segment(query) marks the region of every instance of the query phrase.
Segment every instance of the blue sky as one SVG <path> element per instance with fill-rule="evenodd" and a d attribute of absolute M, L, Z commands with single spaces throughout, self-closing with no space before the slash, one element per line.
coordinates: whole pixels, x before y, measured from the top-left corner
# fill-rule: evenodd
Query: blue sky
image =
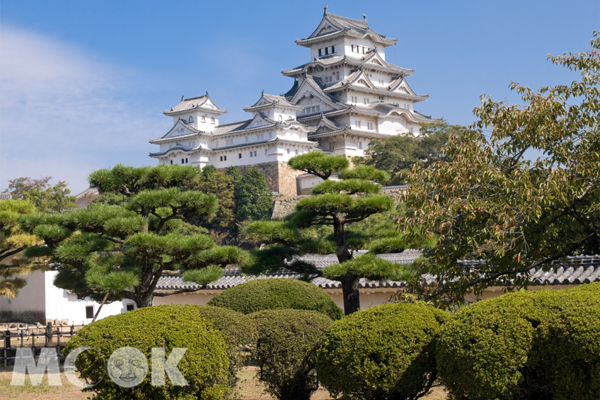
<path fill-rule="evenodd" d="M 293 83 L 279 72 L 308 62 L 308 49 L 294 45 L 294 39 L 309 36 L 321 19 L 325 1 L 282 2 L 278 1 L 52 1 L 3 0 L 0 5 L 0 190 L 7 187 L 9 178 L 50 176 L 67 181 L 74 194 L 86 189 L 89 172 L 119 163 L 134 165 L 154 165 L 147 152 L 154 150 L 147 140 L 163 135 L 172 123 L 161 112 L 177 104 L 182 95 L 189 97 L 209 92 L 216 105 L 229 111 L 222 123 L 248 118 L 241 108 L 255 103 L 262 90 L 276 95 L 286 92 Z M 600 28 L 600 4 L 599 0 L 545 1 L 328 1 L 331 13 L 359 19 L 366 13 L 370 26 L 379 33 L 399 39 L 398 45 L 386 49 L 386 60 L 416 72 L 408 80 L 416 93 L 428 93 L 431 99 L 418 105 L 417 110 L 457 125 L 473 122 L 472 110 L 479 104 L 479 95 L 486 94 L 497 100 L 519 101 L 507 88 L 511 80 L 533 87 L 567 83 L 577 76 L 547 62 L 546 55 L 588 50 L 593 30 Z"/>

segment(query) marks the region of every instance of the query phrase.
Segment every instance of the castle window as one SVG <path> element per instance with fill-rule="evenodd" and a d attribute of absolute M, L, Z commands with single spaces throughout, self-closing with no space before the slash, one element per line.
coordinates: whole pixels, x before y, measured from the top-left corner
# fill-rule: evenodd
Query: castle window
<path fill-rule="evenodd" d="M 204 123 L 206 122 L 205 117 L 206 116 L 201 116 L 201 122 Z"/>
<path fill-rule="evenodd" d="M 287 154 L 290 154 L 290 150 L 289 147 L 287 150 Z"/>
<path fill-rule="evenodd" d="M 362 53 L 365 54 L 365 48 L 363 45 L 362 49 Z"/>
<path fill-rule="evenodd" d="M 354 52 L 354 45 L 351 45 L 351 51 Z"/>
<path fill-rule="evenodd" d="M 184 164 L 184 160 L 183 157 L 181 160 L 181 164 Z"/>
<path fill-rule="evenodd" d="M 215 118 L 213 117 L 211 117 L 211 124 L 215 124 Z"/>
<path fill-rule="evenodd" d="M 223 156 L 223 160 L 226 161 L 227 160 L 227 156 L 225 156 L 227 155 Z"/>
<path fill-rule="evenodd" d="M 334 150 L 335 142 L 329 142 L 329 150 Z"/>
<path fill-rule="evenodd" d="M 86 318 L 88 319 L 92 319 L 94 316 L 94 307 L 92 306 L 86 306 Z"/>
<path fill-rule="evenodd" d="M 189 123 L 193 123 L 194 121 L 194 120 L 193 116 L 190 116 L 188 122 Z"/>
<path fill-rule="evenodd" d="M 239 160 L 240 159 L 242 158 L 242 154 L 240 152 L 238 155 Z"/>
<path fill-rule="evenodd" d="M 358 144 L 358 149 L 362 149 L 362 142 L 359 141 Z"/>
<path fill-rule="evenodd" d="M 330 47 L 332 48 L 332 53 L 336 53 L 336 49 L 335 46 Z"/>
<path fill-rule="evenodd" d="M 135 309 L 135 305 L 133 304 L 127 304 L 126 307 L 126 311 L 134 311 Z"/>
<path fill-rule="evenodd" d="M 411 128 L 409 128 L 410 133 L 414 133 L 412 126 Z"/>
<path fill-rule="evenodd" d="M 322 56 L 322 49 L 318 49 L 318 55 L 321 56 Z"/>
<path fill-rule="evenodd" d="M 295 149 L 295 155 L 298 155 L 298 151 L 299 150 Z"/>
<path fill-rule="evenodd" d="M 220 161 L 223 161 L 223 156 L 220 156 Z"/>
<path fill-rule="evenodd" d="M 268 151 L 268 149 L 265 149 L 265 155 L 267 155 Z"/>
<path fill-rule="evenodd" d="M 250 157 L 253 157 L 253 151 L 250 151 Z"/>
<path fill-rule="evenodd" d="M 356 120 L 355 123 L 355 127 L 357 128 L 361 128 L 361 122 L 360 120 Z"/>
<path fill-rule="evenodd" d="M 254 157 L 258 156 L 257 155 L 257 151 L 254 151 Z"/>
<path fill-rule="evenodd" d="M 173 164 L 173 160 L 170 160 L 170 164 L 172 165 Z"/>
<path fill-rule="evenodd" d="M 329 47 L 326 47 L 325 50 L 325 55 L 328 55 L 329 53 Z"/>

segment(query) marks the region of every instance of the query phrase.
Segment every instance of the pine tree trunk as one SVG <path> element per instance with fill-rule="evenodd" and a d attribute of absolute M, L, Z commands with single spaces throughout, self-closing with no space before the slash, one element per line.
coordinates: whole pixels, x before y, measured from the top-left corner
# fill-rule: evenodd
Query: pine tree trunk
<path fill-rule="evenodd" d="M 360 310 L 359 283 L 359 279 L 355 277 L 346 277 L 341 280 L 342 285 L 345 316 Z M 336 250 L 336 254 L 339 264 L 352 259 L 351 254 L 345 242 L 344 231 L 344 224 L 341 218 L 336 217 L 333 224 L 334 230 L 334 235 L 337 249 Z"/>
<path fill-rule="evenodd" d="M 153 299 L 153 295 L 149 295 L 147 296 L 134 299 L 136 302 L 137 308 L 151 307 L 152 305 Z"/>
<path fill-rule="evenodd" d="M 344 306 L 344 310 L 345 316 L 355 312 L 360 310 L 359 285 L 359 278 L 351 278 L 347 279 L 344 279 L 341 281 L 342 285 Z"/>

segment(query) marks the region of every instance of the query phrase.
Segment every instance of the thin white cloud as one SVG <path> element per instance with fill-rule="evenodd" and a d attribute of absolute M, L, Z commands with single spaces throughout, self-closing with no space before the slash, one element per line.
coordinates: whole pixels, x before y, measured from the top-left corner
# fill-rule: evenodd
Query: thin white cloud
<path fill-rule="evenodd" d="M 51 38 L 11 26 L 2 26 L 0 30 L 0 190 L 6 186 L 9 179 L 24 176 L 37 177 L 51 175 L 57 180 L 66 180 L 75 194 L 87 187 L 87 175 L 95 169 L 110 166 L 118 162 L 136 165 L 153 163 L 146 155 L 151 148 L 147 140 L 162 133 L 165 122 L 155 110 L 146 110 L 138 103 L 133 103 L 136 87 L 135 72 L 102 61 L 85 51 Z"/>

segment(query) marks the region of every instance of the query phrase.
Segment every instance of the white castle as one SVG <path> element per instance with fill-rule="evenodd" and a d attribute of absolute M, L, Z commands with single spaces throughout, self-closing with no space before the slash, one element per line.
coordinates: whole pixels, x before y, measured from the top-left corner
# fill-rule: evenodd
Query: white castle
<path fill-rule="evenodd" d="M 286 165 L 290 157 L 312 151 L 317 151 L 350 157 L 363 156 L 371 141 L 393 136 L 411 133 L 418 137 L 421 124 L 441 121 L 414 111 L 414 104 L 427 99 L 429 95 L 418 95 L 411 89 L 406 80 L 414 71 L 396 66 L 385 61 L 385 48 L 396 44 L 397 40 L 378 34 L 368 26 L 366 16 L 361 21 L 330 14 L 325 6 L 323 18 L 314 32 L 308 38 L 296 40 L 296 44 L 310 49 L 310 61 L 298 67 L 282 71 L 283 75 L 294 78 L 294 84 L 288 92 L 282 95 L 271 95 L 263 92 L 255 104 L 243 109 L 253 115 L 250 119 L 221 125 L 218 119 L 228 111 L 216 106 L 207 93 L 203 96 L 181 99 L 180 103 L 163 113 L 173 118 L 174 125 L 165 135 L 149 142 L 160 146 L 160 150 L 149 155 L 159 160 L 159 164 L 190 164 L 202 168 L 207 165 L 214 165 L 219 170 L 235 165 L 243 171 L 251 166 L 261 169 L 265 174 L 268 184 L 275 193 L 287 196 L 306 193 L 319 179 L 314 176 L 293 171 Z"/>

